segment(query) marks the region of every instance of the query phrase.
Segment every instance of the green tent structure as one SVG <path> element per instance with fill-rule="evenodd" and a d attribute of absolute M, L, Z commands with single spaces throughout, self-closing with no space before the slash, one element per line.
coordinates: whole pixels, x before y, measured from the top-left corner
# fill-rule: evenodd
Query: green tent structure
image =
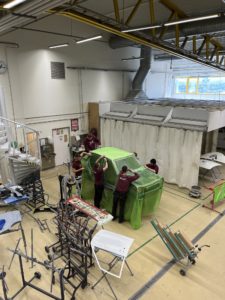
<path fill-rule="evenodd" d="M 101 208 L 105 208 L 108 212 L 112 213 L 113 197 L 113 190 L 114 192 L 119 172 L 123 165 L 127 165 L 128 168 L 140 175 L 139 179 L 133 182 L 130 187 L 127 197 L 125 208 L 125 220 L 130 222 L 132 228 L 137 229 L 141 227 L 143 216 L 147 216 L 156 210 L 160 202 L 164 181 L 162 177 L 152 172 L 140 164 L 135 157 L 134 154 L 114 147 L 103 147 L 92 151 L 92 155 L 87 157 L 87 156 L 82 159 L 82 164 L 84 168 L 82 178 L 82 199 L 92 201 L 94 197 L 94 182 L 93 169 L 95 161 L 101 156 L 105 156 L 107 159 L 109 167 L 104 174 L 105 187 L 101 204 Z"/>

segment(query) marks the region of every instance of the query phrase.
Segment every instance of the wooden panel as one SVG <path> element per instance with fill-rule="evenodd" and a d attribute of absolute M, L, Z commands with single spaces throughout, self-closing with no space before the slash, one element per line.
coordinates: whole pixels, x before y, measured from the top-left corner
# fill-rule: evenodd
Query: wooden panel
<path fill-rule="evenodd" d="M 100 127 L 99 110 L 99 103 L 88 103 L 89 119 L 89 132 L 91 128 L 96 128 L 98 133 L 98 137 L 99 137 L 100 131 Z"/>

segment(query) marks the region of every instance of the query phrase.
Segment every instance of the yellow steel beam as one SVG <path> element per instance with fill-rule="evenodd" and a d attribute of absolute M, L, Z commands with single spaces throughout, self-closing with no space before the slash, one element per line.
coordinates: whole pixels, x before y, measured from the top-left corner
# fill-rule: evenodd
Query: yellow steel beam
<path fill-rule="evenodd" d="M 101 30 L 103 30 L 119 36 L 123 38 L 127 39 L 141 45 L 152 48 L 153 47 L 157 49 L 161 50 L 173 55 L 177 56 L 177 57 L 189 59 L 191 61 L 197 62 L 200 64 L 206 65 L 216 69 L 222 69 L 217 66 L 211 65 L 203 61 L 193 57 L 186 55 L 182 53 L 178 53 L 177 51 L 155 42 L 152 42 L 142 37 L 137 36 L 131 33 L 125 33 L 121 31 L 117 28 L 109 24 L 104 24 L 100 22 L 100 21 L 93 18 L 74 11 L 60 11 L 56 9 L 51 9 L 50 12 L 58 14 L 67 17 L 71 18 L 74 20 L 81 22 L 90 26 L 93 26 Z"/>
<path fill-rule="evenodd" d="M 219 48 L 222 49 L 223 47 L 223 45 L 218 41 L 213 38 L 210 38 L 210 43 L 214 45 L 214 46 Z"/>
<path fill-rule="evenodd" d="M 180 18 L 186 18 L 187 16 L 178 6 L 171 1 L 169 0 L 160 0 L 161 3 L 169 9 L 169 10 L 174 11 L 177 13 Z"/>
<path fill-rule="evenodd" d="M 154 0 L 149 0 L 149 6 L 150 14 L 151 24 L 155 24 L 155 17 L 154 4 Z M 155 30 L 153 27 L 152 31 L 152 35 L 155 36 Z"/>
<path fill-rule="evenodd" d="M 134 16 L 138 8 L 142 1 L 143 0 L 138 0 L 132 11 L 127 20 L 125 23 L 125 25 L 128 25 Z"/>
<path fill-rule="evenodd" d="M 118 0 L 113 0 L 114 7 L 115 17 L 117 22 L 120 22 L 120 18 L 119 9 Z"/>

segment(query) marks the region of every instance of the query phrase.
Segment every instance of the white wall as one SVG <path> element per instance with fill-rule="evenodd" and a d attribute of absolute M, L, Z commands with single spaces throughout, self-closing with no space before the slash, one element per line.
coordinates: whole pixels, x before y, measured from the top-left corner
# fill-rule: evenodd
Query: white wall
<path fill-rule="evenodd" d="M 144 85 L 144 89 L 147 95 L 150 99 L 155 99 L 159 98 L 168 97 L 168 93 L 169 89 L 168 89 L 170 82 L 171 76 L 170 63 L 167 61 L 156 61 L 152 61 L 151 69 L 145 81 Z"/>
<path fill-rule="evenodd" d="M 20 44 L 19 49 L 0 47 L 0 60 L 7 61 L 9 69 L 7 73 L 0 76 L 0 85 L 3 89 L 6 101 L 7 112 L 8 118 L 17 120 L 28 124 L 36 129 L 41 131 L 41 137 L 49 136 L 52 129 L 59 127 L 70 127 L 70 119 L 78 117 L 80 122 L 81 131 L 86 133 L 88 129 L 87 122 L 87 102 L 93 102 L 116 101 L 124 99 L 129 90 L 132 79 L 135 73 L 123 71 L 115 71 L 88 70 L 88 68 L 117 69 L 122 70 L 137 69 L 137 63 L 121 63 L 121 58 L 128 57 L 136 54 L 139 50 L 135 48 L 111 49 L 105 41 L 77 45 L 72 38 L 31 31 L 19 30 L 5 36 L 3 40 Z M 44 20 L 42 23 L 34 24 L 36 28 L 68 34 L 67 28 L 74 35 L 82 36 L 93 34 L 94 29 L 86 25 L 81 26 L 78 22 L 73 23 L 73 27 L 71 30 L 71 21 L 65 18 L 53 16 L 50 21 Z M 66 69 L 66 79 L 51 79 L 50 66 L 51 61 L 64 62 Z M 50 45 L 65 42 L 70 42 L 70 47 L 51 50 L 47 48 Z M 69 69 L 66 67 L 83 67 L 87 69 L 79 70 Z"/>

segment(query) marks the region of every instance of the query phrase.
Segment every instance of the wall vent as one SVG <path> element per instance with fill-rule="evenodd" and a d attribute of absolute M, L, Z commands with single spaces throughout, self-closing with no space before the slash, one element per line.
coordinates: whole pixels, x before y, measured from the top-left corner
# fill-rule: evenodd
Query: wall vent
<path fill-rule="evenodd" d="M 51 62 L 51 78 L 54 79 L 65 79 L 65 64 L 61 62 Z"/>

